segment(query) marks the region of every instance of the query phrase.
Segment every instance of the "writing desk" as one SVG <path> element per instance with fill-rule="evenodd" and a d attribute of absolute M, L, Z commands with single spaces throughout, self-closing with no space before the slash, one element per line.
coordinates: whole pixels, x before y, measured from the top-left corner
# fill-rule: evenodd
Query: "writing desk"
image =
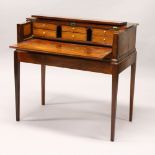
<path fill-rule="evenodd" d="M 26 22 L 22 24 L 17 24 L 17 44 L 10 46 L 10 47 L 15 49 L 14 56 L 15 87 L 16 109 L 16 120 L 19 121 L 20 119 L 20 62 L 24 62 L 37 64 L 41 64 L 41 83 L 42 105 L 45 105 L 45 73 L 46 65 L 52 66 L 63 67 L 74 69 L 97 72 L 103 73 L 107 74 L 112 75 L 112 84 L 111 119 L 111 141 L 114 141 L 115 133 L 115 121 L 116 117 L 117 97 L 118 84 L 119 74 L 128 67 L 131 66 L 130 98 L 129 121 L 132 121 L 133 110 L 134 88 L 135 81 L 136 59 L 136 54 L 137 54 L 135 46 L 136 40 L 136 32 L 137 24 L 130 23 L 124 22 L 102 21 L 91 20 L 75 19 L 62 18 L 36 15 L 33 15 L 29 18 L 27 18 Z"/>

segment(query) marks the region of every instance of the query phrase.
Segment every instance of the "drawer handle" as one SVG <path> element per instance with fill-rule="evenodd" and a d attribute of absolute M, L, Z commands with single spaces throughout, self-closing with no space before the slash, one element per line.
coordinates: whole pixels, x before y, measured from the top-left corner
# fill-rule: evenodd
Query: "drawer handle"
<path fill-rule="evenodd" d="M 75 22 L 71 22 L 70 25 L 72 26 L 76 26 L 76 23 Z"/>
<path fill-rule="evenodd" d="M 119 30 L 119 27 L 115 26 L 113 26 L 114 31 L 115 30 Z"/>

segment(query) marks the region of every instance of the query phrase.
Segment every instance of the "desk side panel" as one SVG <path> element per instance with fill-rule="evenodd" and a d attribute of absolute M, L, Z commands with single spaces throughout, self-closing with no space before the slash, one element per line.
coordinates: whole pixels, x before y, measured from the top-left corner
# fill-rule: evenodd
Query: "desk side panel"
<path fill-rule="evenodd" d="M 28 38 L 30 38 L 32 35 L 32 22 L 25 22 L 27 23 L 17 24 L 17 42 L 21 42 Z"/>
<path fill-rule="evenodd" d="M 135 48 L 136 42 L 136 32 L 137 26 L 135 25 L 136 26 L 132 26 L 131 28 L 124 30 L 126 31 L 121 31 L 118 35 L 118 46 L 117 51 L 118 49 L 117 53 L 117 57 L 118 59 L 124 56 L 125 55 L 127 55 L 135 50 L 136 46 Z"/>

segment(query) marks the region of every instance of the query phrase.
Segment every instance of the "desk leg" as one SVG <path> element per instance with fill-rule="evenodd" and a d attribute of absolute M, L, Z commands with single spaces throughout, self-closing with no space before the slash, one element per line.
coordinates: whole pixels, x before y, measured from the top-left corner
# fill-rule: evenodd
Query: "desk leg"
<path fill-rule="evenodd" d="M 41 97 L 42 95 L 41 99 L 42 101 L 42 105 L 45 105 L 45 76 L 46 66 L 45 65 L 41 65 Z"/>
<path fill-rule="evenodd" d="M 16 112 L 16 121 L 20 121 L 20 62 L 19 62 L 17 57 L 17 53 L 15 50 L 14 55 L 14 70 L 15 84 L 15 98 Z"/>
<path fill-rule="evenodd" d="M 130 104 L 129 117 L 129 121 L 132 121 L 133 113 L 133 106 L 134 94 L 135 80 L 136 65 L 136 64 L 137 63 L 135 63 L 131 65 L 131 75 L 130 88 Z"/>
<path fill-rule="evenodd" d="M 117 98 L 118 84 L 118 80 L 119 76 L 118 73 L 113 73 L 112 76 L 112 100 L 111 115 L 111 141 L 114 141 L 115 135 L 115 126 L 116 112 L 117 102 Z"/>

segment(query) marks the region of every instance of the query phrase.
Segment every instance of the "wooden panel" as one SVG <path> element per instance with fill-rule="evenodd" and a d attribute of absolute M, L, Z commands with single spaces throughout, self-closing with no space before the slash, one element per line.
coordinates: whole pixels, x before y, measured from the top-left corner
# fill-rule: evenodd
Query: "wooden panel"
<path fill-rule="evenodd" d="M 47 30 L 41 29 L 33 29 L 33 35 L 36 37 L 51 38 L 55 37 L 54 38 L 57 36 L 56 35 L 56 31 Z"/>
<path fill-rule="evenodd" d="M 17 42 L 20 42 L 32 36 L 32 31 L 31 22 L 23 22 L 25 23 L 17 24 Z"/>
<path fill-rule="evenodd" d="M 31 40 L 24 41 L 15 45 L 9 47 L 14 48 L 20 50 L 25 50 L 29 51 L 46 53 L 60 55 L 64 55 L 68 56 L 85 58 L 98 60 L 102 60 L 105 57 L 109 55 L 112 51 L 112 49 L 107 47 L 98 47 L 94 46 L 82 45 L 70 43 L 65 43 L 53 41 L 44 40 L 40 39 L 29 39 Z"/>
<path fill-rule="evenodd" d="M 127 67 L 136 62 L 136 57 L 137 53 L 135 50 L 134 52 L 120 62 L 119 63 L 119 73 L 126 69 Z"/>
<path fill-rule="evenodd" d="M 68 26 L 64 26 L 63 24 L 62 29 L 62 31 L 66 31 L 75 32 L 82 33 L 86 33 L 86 28 L 82 27 Z"/>
<path fill-rule="evenodd" d="M 135 50 L 136 36 L 136 27 L 131 27 L 131 28 L 125 31 L 121 31 L 118 36 L 118 57 L 120 57 L 133 50 Z"/>
<path fill-rule="evenodd" d="M 99 35 L 104 36 L 108 36 L 112 37 L 115 31 L 113 30 L 97 29 L 93 29 L 93 35 Z"/>
<path fill-rule="evenodd" d="M 52 66 L 62 67 L 74 69 L 89 71 L 98 72 L 109 74 L 113 73 L 112 72 L 112 67 L 111 63 L 107 62 L 92 60 L 87 59 L 75 58 L 64 56 L 53 55 L 38 53 L 29 52 L 21 51 L 17 51 L 18 59 L 19 61 L 31 63 L 42 64 Z"/>
<path fill-rule="evenodd" d="M 115 21 L 107 21 L 103 20 L 105 21 L 100 20 L 102 21 L 94 20 L 80 19 L 74 19 L 68 18 L 54 17 L 44 16 L 36 15 L 32 15 L 32 17 L 36 17 L 38 19 L 52 20 L 61 21 L 77 22 L 83 23 L 94 24 L 108 25 L 121 26 L 127 25 L 127 22 Z"/>
<path fill-rule="evenodd" d="M 43 22 L 34 22 L 33 25 L 34 28 L 47 29 L 53 30 L 56 31 L 57 27 L 57 25 L 53 24 L 51 24 Z"/>
<path fill-rule="evenodd" d="M 97 36 L 94 35 L 92 38 L 92 41 L 97 43 L 101 43 L 105 45 L 109 45 L 112 46 L 113 42 L 113 37 L 105 36 L 106 37 L 99 36 L 95 35 Z"/>
<path fill-rule="evenodd" d="M 23 30 L 24 36 L 27 36 L 31 34 L 31 23 L 29 23 L 24 25 L 23 26 Z"/>
<path fill-rule="evenodd" d="M 66 32 L 62 32 L 62 39 L 73 40 L 82 41 L 86 41 L 87 37 L 86 39 L 86 34 L 82 33 L 76 33 Z"/>

